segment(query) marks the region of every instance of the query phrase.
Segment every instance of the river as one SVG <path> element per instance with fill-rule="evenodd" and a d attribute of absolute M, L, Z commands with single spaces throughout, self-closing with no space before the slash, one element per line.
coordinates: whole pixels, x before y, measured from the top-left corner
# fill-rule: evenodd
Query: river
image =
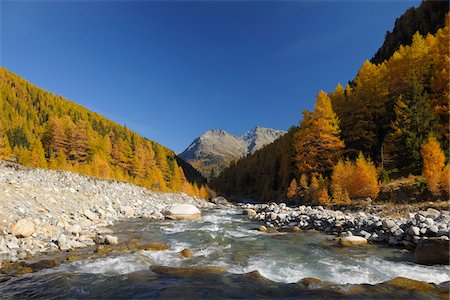
<path fill-rule="evenodd" d="M 122 241 L 137 239 L 140 243 L 159 242 L 168 244 L 171 250 L 159 251 L 128 251 L 112 253 L 104 257 L 93 256 L 29 274 L 13 277 L 2 275 L 0 279 L 0 298 L 176 298 L 180 299 L 199 298 L 355 298 L 418 298 L 429 299 L 445 297 L 450 277 L 450 266 L 424 266 L 413 263 L 413 253 L 402 249 L 376 245 L 357 248 L 345 248 L 337 246 L 332 237 L 321 233 L 304 231 L 296 233 L 264 233 L 254 230 L 259 224 L 245 218 L 239 209 L 214 209 L 204 211 L 202 221 L 147 221 L 142 219 L 122 221 L 111 227 Z M 403 277 L 436 284 L 433 288 L 400 289 L 394 284 L 380 284 L 396 277 Z M 184 259 L 179 252 L 187 247 L 194 257 Z M 229 272 L 222 272 L 220 268 L 212 269 L 202 267 L 217 266 L 226 268 Z M 321 280 L 302 280 L 304 278 L 316 278 Z M 159 268 L 155 266 L 164 266 L 172 268 Z"/>

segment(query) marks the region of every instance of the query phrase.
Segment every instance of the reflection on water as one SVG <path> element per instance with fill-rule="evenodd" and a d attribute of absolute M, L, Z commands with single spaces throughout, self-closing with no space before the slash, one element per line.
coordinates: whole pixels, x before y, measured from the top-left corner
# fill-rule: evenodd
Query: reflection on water
<path fill-rule="evenodd" d="M 398 289 L 386 285 L 370 286 L 360 286 L 357 295 L 347 284 L 377 284 L 398 277 L 402 277 L 439 284 L 450 280 L 450 268 L 446 266 L 423 266 L 412 263 L 412 253 L 403 250 L 370 245 L 363 248 L 343 248 L 335 246 L 331 236 L 311 232 L 289 233 L 261 233 L 252 229 L 258 225 L 243 218 L 238 210 L 212 210 L 204 213 L 202 221 L 168 221 L 150 222 L 143 220 L 124 221 L 114 227 L 121 240 L 138 239 L 140 243 L 153 242 L 164 242 L 170 246 L 170 250 L 125 252 L 99 258 L 82 260 L 39 272 L 14 278 L 0 277 L 0 297 L 77 297 L 144 297 L 184 297 L 207 298 L 206 296 L 247 298 L 276 297 L 292 297 L 302 295 L 306 297 L 382 297 L 388 295 L 403 298 L 411 297 L 411 291 L 405 295 Z M 207 266 L 224 266 L 229 272 L 202 276 L 180 278 L 171 274 L 151 271 L 153 266 L 163 266 L 185 268 L 201 268 Z M 328 282 L 314 288 L 296 282 L 309 276 Z M 422 294 L 414 292 L 414 298 L 441 297 L 440 290 L 436 289 Z M 191 259 L 183 258 L 179 252 L 188 247 L 194 255 Z M 251 271 L 256 271 L 264 277 L 257 275 Z M 181 287 L 186 291 L 179 293 Z"/>

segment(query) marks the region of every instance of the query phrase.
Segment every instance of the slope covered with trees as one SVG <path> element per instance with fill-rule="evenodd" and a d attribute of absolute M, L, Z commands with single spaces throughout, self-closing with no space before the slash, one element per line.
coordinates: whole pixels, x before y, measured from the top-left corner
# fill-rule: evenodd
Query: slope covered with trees
<path fill-rule="evenodd" d="M 440 29 L 434 34 L 422 35 L 418 32 L 414 34 L 411 45 L 400 46 L 390 58 L 378 64 L 365 61 L 351 84 L 344 87 L 338 84 L 332 93 L 320 92 L 317 97 L 314 112 L 305 111 L 303 119 L 296 133 L 290 136 L 292 145 L 280 146 L 287 140 L 280 140 L 239 162 L 222 173 L 213 185 L 218 192 L 230 196 L 245 198 L 249 197 L 264 200 L 273 200 L 290 198 L 313 199 L 319 203 L 347 202 L 348 198 L 375 197 L 378 193 L 377 176 L 384 180 L 393 177 L 422 173 L 424 160 L 422 148 L 431 134 L 448 156 L 449 136 L 449 31 L 447 15 L 445 27 Z M 371 189 L 364 192 L 356 191 L 356 187 L 340 184 L 354 177 L 362 180 L 359 184 L 367 185 Z M 292 163 L 286 164 L 289 168 L 281 168 L 276 164 L 280 157 L 286 157 Z M 242 180 L 252 184 L 251 190 L 239 184 Z M 265 181 L 257 180 L 262 173 Z M 444 173 L 441 177 L 448 178 L 448 174 Z M 282 155 L 276 151 L 285 151 Z M 339 175 L 336 169 L 344 173 Z M 439 190 L 447 190 L 444 186 Z"/>
<path fill-rule="evenodd" d="M 421 35 L 425 35 L 429 33 L 434 34 L 441 28 L 445 27 L 445 17 L 449 9 L 449 2 L 440 0 L 428 0 L 422 2 L 418 8 L 410 7 L 401 17 L 396 20 L 394 28 L 391 33 L 389 30 L 386 34 L 384 42 L 372 59 L 371 62 L 377 64 L 381 63 L 392 56 L 393 53 L 399 49 L 400 45 L 411 45 L 413 35 L 418 31 Z"/>
<path fill-rule="evenodd" d="M 176 156 L 173 151 L 143 137 L 79 105 L 39 88 L 4 68 L 0 68 L 0 159 L 13 159 L 28 166 L 68 170 L 98 177 L 128 181 L 157 191 L 168 192 L 182 191 L 192 195 L 207 197 L 207 189 L 204 178 L 195 170 Z"/>

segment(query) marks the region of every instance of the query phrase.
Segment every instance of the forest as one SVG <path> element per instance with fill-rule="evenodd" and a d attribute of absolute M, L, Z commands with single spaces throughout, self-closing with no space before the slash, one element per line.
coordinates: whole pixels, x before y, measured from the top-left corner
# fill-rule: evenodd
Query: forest
<path fill-rule="evenodd" d="M 27 166 L 54 169 L 67 170 L 96 177 L 131 182 L 160 192 L 184 192 L 191 195 L 207 198 L 210 193 L 204 178 L 188 164 L 177 157 L 173 151 L 157 143 L 142 137 L 127 128 L 107 119 L 100 115 L 70 101 L 39 88 L 4 68 L 0 68 L 0 159 L 11 160 Z"/>
<path fill-rule="evenodd" d="M 237 162 L 224 171 L 212 184 L 218 192 L 233 198 L 249 198 L 267 201 L 299 198 L 303 201 L 324 204 L 348 204 L 353 200 L 367 197 L 376 198 L 380 190 L 380 185 L 394 179 L 416 174 L 426 180 L 430 192 L 437 197 L 448 196 L 450 170 L 448 166 L 449 134 L 449 19 L 448 14 L 443 25 L 434 33 L 421 34 L 418 30 L 413 31 L 410 45 L 400 45 L 390 56 L 378 64 L 365 60 L 354 79 L 344 86 L 338 83 L 333 92 L 319 91 L 313 111 L 305 111 L 300 125 L 292 127 L 287 134 L 272 144 Z M 422 26 L 424 22 L 415 22 L 412 26 Z M 389 34 L 386 39 L 393 43 Z M 428 18 L 429 23 L 436 19 Z M 428 7 L 425 1 L 422 6 Z"/>

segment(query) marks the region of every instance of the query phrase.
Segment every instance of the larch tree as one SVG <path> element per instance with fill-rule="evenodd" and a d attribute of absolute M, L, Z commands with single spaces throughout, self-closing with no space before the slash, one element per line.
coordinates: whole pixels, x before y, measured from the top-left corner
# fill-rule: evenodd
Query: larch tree
<path fill-rule="evenodd" d="M 317 97 L 314 108 L 314 112 L 305 111 L 303 120 L 300 126 L 300 130 L 295 134 L 294 139 L 295 158 L 297 170 L 299 174 L 316 172 L 320 174 L 324 174 L 330 171 L 335 162 L 339 158 L 344 147 L 344 143 L 339 136 L 340 131 L 339 126 L 339 121 L 336 115 L 333 111 L 331 101 L 328 95 L 324 92 L 320 91 Z"/>
<path fill-rule="evenodd" d="M 298 187 L 297 180 L 294 178 L 293 178 L 287 191 L 287 196 L 289 199 L 294 198 L 298 191 Z"/>
<path fill-rule="evenodd" d="M 444 153 L 441 148 L 439 143 L 433 135 L 430 135 L 427 140 L 422 146 L 423 168 L 422 172 L 427 182 L 428 189 L 436 196 L 440 195 L 443 188 L 443 183 L 442 179 L 444 175 L 443 173 L 445 166 L 445 157 Z"/>

